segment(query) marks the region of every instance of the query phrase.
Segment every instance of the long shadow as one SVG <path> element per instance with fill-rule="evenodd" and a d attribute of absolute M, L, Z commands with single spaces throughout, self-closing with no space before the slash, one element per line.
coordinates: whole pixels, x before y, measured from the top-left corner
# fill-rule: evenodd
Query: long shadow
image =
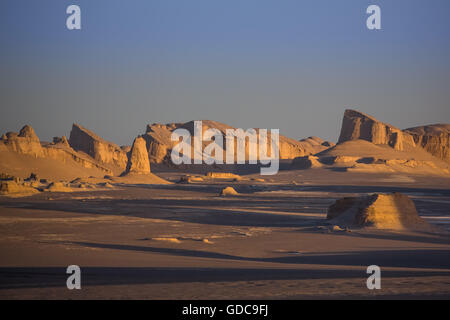
<path fill-rule="evenodd" d="M 256 174 L 261 172 L 261 167 L 267 167 L 262 165 L 258 161 L 258 164 L 251 164 L 245 163 L 247 164 L 225 164 L 209 166 L 192 164 L 188 165 L 178 165 L 174 166 L 165 164 L 152 164 L 152 172 L 156 174 L 161 173 L 200 174 L 204 174 L 211 171 L 224 172 L 229 172 L 237 174 L 244 175 Z M 292 170 L 291 160 L 279 159 L 279 170 Z"/>
<path fill-rule="evenodd" d="M 431 249 L 413 250 L 378 250 L 364 251 L 336 252 L 290 256 L 286 256 L 269 258 L 254 258 L 237 256 L 207 251 L 171 248 L 162 248 L 146 246 L 95 243 L 89 242 L 70 242 L 70 244 L 76 244 L 84 247 L 121 250 L 146 252 L 164 254 L 176 256 L 218 259 L 241 261 L 266 262 L 290 264 L 344 266 L 362 266 L 377 265 L 381 267 L 429 268 L 436 269 L 450 269 L 450 254 L 450 249 L 444 250 Z M 450 270 L 447 274 L 450 276 Z"/>
<path fill-rule="evenodd" d="M 305 211 L 314 213 L 324 213 L 326 207 L 318 201 L 308 200 L 297 204 L 299 206 L 286 208 L 286 200 L 282 199 L 267 201 L 244 201 L 240 199 L 233 200 L 213 199 L 209 200 L 181 199 L 149 199 L 147 200 L 100 200 L 78 201 L 69 200 L 13 203 L 8 203 L 8 207 L 16 207 L 41 210 L 106 215 L 117 215 L 134 216 L 144 218 L 152 218 L 213 225 L 242 226 L 277 227 L 291 227 L 302 226 L 318 219 L 313 219 L 306 217 L 301 217 L 290 214 L 300 211 Z M 265 213 L 264 210 L 274 210 L 284 212 L 276 215 L 269 212 Z M 254 209 L 258 207 L 259 212 L 252 212 L 244 211 Z"/>
<path fill-rule="evenodd" d="M 262 280 L 300 280 L 323 279 L 353 278 L 360 279 L 363 286 L 367 275 L 365 270 L 305 269 L 238 268 L 159 268 L 107 267 L 81 267 L 81 287 L 104 285 L 124 285 L 198 282 L 202 283 L 215 282 L 257 281 Z M 51 287 L 61 287 L 65 288 L 67 279 L 66 268 L 54 267 L 1 267 L 0 272 L 0 289 L 42 288 Z M 428 272 L 418 271 L 383 271 L 382 276 L 386 278 L 395 277 L 412 277 L 416 278 L 434 276 L 449 276 L 449 273 L 432 271 Z"/>
<path fill-rule="evenodd" d="M 252 184 L 227 182 L 204 184 L 199 183 L 193 184 L 152 185 L 139 185 L 139 187 L 153 189 L 182 190 L 193 191 L 193 189 L 204 192 L 211 193 L 217 193 L 225 184 L 236 186 L 236 188 L 241 188 L 242 193 L 246 190 L 257 192 L 258 191 L 268 191 L 272 190 L 287 191 L 308 191 L 340 193 L 382 193 L 397 192 L 423 194 L 450 197 L 450 189 L 426 188 L 403 186 L 398 187 L 394 186 L 346 185 L 305 185 L 283 184 Z"/>
<path fill-rule="evenodd" d="M 358 232 L 357 231 L 347 236 L 354 236 L 359 238 L 363 238 L 385 240 L 391 240 L 400 241 L 415 242 L 435 244 L 450 244 L 450 236 L 448 232 L 437 233 L 435 232 L 418 231 L 413 234 L 389 233 Z"/>

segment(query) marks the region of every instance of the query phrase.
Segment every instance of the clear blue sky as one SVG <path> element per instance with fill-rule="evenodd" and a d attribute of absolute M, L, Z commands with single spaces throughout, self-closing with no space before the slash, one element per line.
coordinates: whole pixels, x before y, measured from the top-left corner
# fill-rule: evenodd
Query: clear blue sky
<path fill-rule="evenodd" d="M 0 101 L 1 107 L 0 132 L 17 131 L 26 123 L 33 125 L 42 140 L 49 140 L 54 136 L 68 135 L 74 121 L 95 131 L 105 138 L 120 144 L 130 144 L 135 136 L 144 132 L 147 122 L 181 122 L 197 119 L 212 119 L 242 128 L 281 128 L 281 133 L 293 138 L 301 138 L 314 135 L 333 140 L 337 139 L 344 109 L 355 108 L 402 128 L 431 123 L 450 123 L 450 0 L 397 0 L 393 1 L 333 0 L 157 0 L 94 0 L 79 1 L 51 0 L 28 1 L 18 0 L 1 0 L 0 5 Z M 82 12 L 82 31 L 66 30 L 66 7 L 71 4 L 80 5 Z M 368 31 L 365 25 L 367 6 L 378 4 L 382 11 L 382 31 Z"/>

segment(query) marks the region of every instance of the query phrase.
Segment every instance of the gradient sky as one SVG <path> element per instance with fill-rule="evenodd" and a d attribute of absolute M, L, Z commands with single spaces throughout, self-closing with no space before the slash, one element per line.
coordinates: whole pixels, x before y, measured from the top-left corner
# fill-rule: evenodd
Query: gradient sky
<path fill-rule="evenodd" d="M 433 123 L 450 123 L 450 1 L 446 0 L 341 0 L 188 0 L 94 0 L 79 1 L 51 0 L 28 1 L 20 0 L 1 0 L 0 5 L 0 101 L 1 107 L 0 132 L 17 131 L 25 124 L 31 124 L 41 139 L 49 141 L 54 136 L 69 135 L 72 122 L 76 122 L 119 144 L 131 144 L 134 137 L 143 133 L 147 123 L 183 122 L 195 119 L 211 119 L 242 128 L 281 128 L 281 134 L 298 139 L 313 135 L 334 141 L 338 138 L 343 113 L 346 108 L 355 108 L 401 128 Z M 82 31 L 66 30 L 66 7 L 71 4 L 80 5 L 82 12 Z M 382 12 L 382 31 L 369 31 L 366 27 L 366 8 L 371 4 L 380 5 Z"/>

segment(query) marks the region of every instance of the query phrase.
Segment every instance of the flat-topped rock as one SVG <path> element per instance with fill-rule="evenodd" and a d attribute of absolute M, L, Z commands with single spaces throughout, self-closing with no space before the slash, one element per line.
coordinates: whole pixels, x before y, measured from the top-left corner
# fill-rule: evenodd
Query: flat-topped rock
<path fill-rule="evenodd" d="M 375 194 L 367 196 L 342 198 L 338 200 L 328 208 L 327 215 L 327 219 L 333 223 L 343 227 L 369 227 L 377 229 L 403 230 L 408 229 L 419 229 L 428 228 L 429 226 L 418 214 L 414 202 L 406 195 L 399 193 L 393 193 L 391 194 Z"/>

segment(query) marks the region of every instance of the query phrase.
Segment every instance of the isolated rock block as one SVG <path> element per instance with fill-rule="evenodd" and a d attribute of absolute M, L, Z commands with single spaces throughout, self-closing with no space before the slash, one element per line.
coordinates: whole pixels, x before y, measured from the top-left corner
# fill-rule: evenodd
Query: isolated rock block
<path fill-rule="evenodd" d="M 425 227 L 427 224 L 418 214 L 413 201 L 406 195 L 399 193 L 391 194 L 376 194 L 360 197 L 350 197 L 337 200 L 334 204 L 329 207 L 327 213 L 327 219 L 332 221 L 336 224 L 347 227 L 355 226 L 360 227 L 372 227 L 376 229 L 389 229 L 393 230 L 414 229 Z"/>
<path fill-rule="evenodd" d="M 240 195 L 239 194 L 233 187 L 227 187 L 222 190 L 221 189 L 220 196 Z"/>
<path fill-rule="evenodd" d="M 141 137 L 137 137 L 134 141 L 130 154 L 127 166 L 126 172 L 129 173 L 146 174 L 150 173 L 150 163 L 146 146 L 146 141 Z"/>

